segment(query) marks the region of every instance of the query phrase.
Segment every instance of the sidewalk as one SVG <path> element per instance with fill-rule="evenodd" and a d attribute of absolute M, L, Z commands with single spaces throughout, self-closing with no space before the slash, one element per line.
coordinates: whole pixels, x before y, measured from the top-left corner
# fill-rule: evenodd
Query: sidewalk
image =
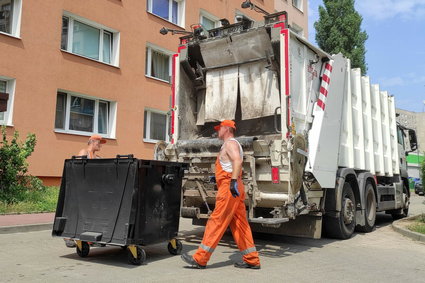
<path fill-rule="evenodd" d="M 55 213 L 39 213 L 35 214 L 26 214 L 4 215 L 0 215 L 0 234 L 22 232 L 36 231 L 43 230 L 47 230 L 51 229 L 54 218 Z"/>

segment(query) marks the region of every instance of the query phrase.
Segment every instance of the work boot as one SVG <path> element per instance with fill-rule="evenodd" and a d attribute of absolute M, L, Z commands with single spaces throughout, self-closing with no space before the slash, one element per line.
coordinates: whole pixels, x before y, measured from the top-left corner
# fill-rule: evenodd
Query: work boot
<path fill-rule="evenodd" d="M 72 248 L 76 247 L 76 245 L 74 241 L 75 240 L 64 238 L 65 243 L 68 248 Z"/>
<path fill-rule="evenodd" d="M 241 262 L 236 262 L 234 265 L 235 267 L 240 268 L 258 269 L 262 268 L 260 264 L 256 265 L 252 265 L 247 263 L 243 261 Z"/>
<path fill-rule="evenodd" d="M 182 254 L 181 256 L 182 260 L 191 266 L 191 267 L 201 269 L 205 269 L 206 267 L 206 266 L 198 264 L 194 259 L 193 257 L 187 254 Z"/>

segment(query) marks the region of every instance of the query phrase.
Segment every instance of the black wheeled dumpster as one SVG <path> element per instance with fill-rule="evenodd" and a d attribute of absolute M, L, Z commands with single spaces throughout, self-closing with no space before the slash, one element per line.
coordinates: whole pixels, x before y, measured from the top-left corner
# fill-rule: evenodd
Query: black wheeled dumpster
<path fill-rule="evenodd" d="M 90 246 L 94 244 L 98 246 L 111 245 L 127 247 L 130 263 L 140 265 L 146 258 L 145 251 L 140 247 L 157 243 L 168 241 L 168 251 L 174 255 L 181 253 L 182 245 L 180 241 L 176 239 L 179 224 L 182 178 L 187 165 L 182 163 L 136 159 L 131 155 L 121 156 L 111 159 L 91 159 L 74 157 L 65 161 L 62 180 L 53 228 L 52 235 L 75 240 L 78 256 L 85 257 L 89 254 Z"/>

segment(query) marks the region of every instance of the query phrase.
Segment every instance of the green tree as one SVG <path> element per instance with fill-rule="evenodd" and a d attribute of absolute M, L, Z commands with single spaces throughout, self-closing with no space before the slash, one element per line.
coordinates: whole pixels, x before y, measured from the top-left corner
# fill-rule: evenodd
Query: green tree
<path fill-rule="evenodd" d="M 28 190 L 35 190 L 44 188 L 41 182 L 41 180 L 28 174 L 28 164 L 26 160 L 33 152 L 36 144 L 36 136 L 33 134 L 29 134 L 24 142 L 18 142 L 19 136 L 18 131 L 15 131 L 10 141 L 7 140 L 6 131 L 6 127 L 2 126 L 1 129 L 1 134 L 2 138 L 0 141 L 0 201 L 3 201 L 7 203 L 12 203 L 24 200 Z"/>
<path fill-rule="evenodd" d="M 425 177 L 425 158 L 424 158 L 421 163 L 420 166 L 420 177 L 423 185 L 425 185 L 424 179 Z M 425 151 L 424 154 L 425 156 Z"/>
<path fill-rule="evenodd" d="M 313 24 L 316 30 L 316 40 L 320 48 L 329 53 L 332 54 L 342 53 L 343 55 L 351 60 L 351 64 L 353 68 L 360 68 L 363 75 L 367 73 L 367 66 L 365 60 L 366 49 L 364 44 L 368 37 L 367 33 L 361 30 L 362 16 L 354 9 L 354 0 L 323 0 L 324 6 L 319 6 L 319 20 Z"/>

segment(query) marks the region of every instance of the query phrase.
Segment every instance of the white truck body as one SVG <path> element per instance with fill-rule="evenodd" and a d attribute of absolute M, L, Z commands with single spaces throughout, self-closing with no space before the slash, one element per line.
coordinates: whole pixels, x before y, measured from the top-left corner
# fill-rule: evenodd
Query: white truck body
<path fill-rule="evenodd" d="M 376 85 L 371 85 L 369 77 L 361 77 L 360 69 L 351 69 L 350 62 L 340 54 L 331 56 L 289 30 L 285 22 L 286 13 L 282 12 L 265 17 L 265 22 L 257 23 L 247 21 L 181 38 L 182 43 L 173 59 L 173 95 L 171 144 L 158 143 L 155 158 L 190 163 L 189 170 L 184 174 L 182 216 L 192 218 L 195 224 L 205 223 L 214 206 L 217 187 L 207 181 L 214 173 L 214 162 L 221 145 L 219 139 L 210 137 L 214 134 L 213 125 L 224 119 L 236 120 L 238 138 L 244 150 L 243 179 L 246 185 L 248 218 L 254 231 L 320 238 L 322 231 L 322 219 L 327 233 L 330 237 L 349 238 L 356 227 L 367 232 L 373 229 L 376 211 L 386 211 L 397 217 L 407 213 L 409 201 L 403 131 L 396 126 L 394 99 Z"/>

